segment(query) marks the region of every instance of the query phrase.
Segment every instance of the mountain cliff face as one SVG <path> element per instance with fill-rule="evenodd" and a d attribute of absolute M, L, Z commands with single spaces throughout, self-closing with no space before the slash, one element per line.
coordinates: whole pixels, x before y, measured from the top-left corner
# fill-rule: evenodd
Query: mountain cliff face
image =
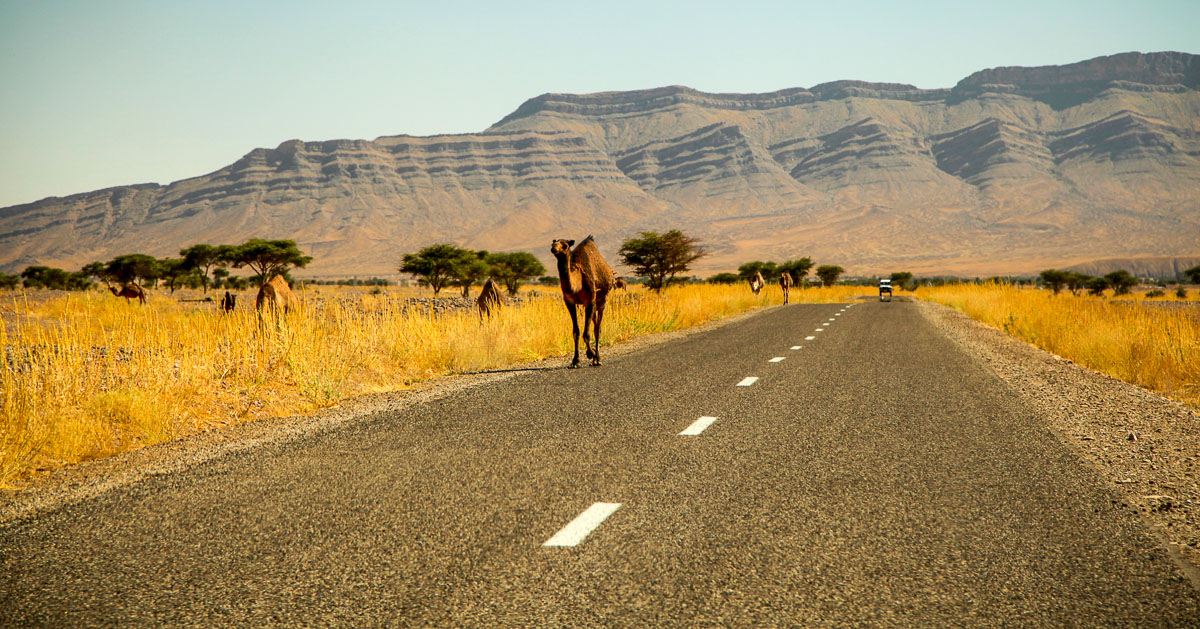
<path fill-rule="evenodd" d="M 922 90 L 909 85 L 843 81 L 764 94 L 709 94 L 683 87 L 581 95 L 547 94 L 531 99 L 482 134 L 284 143 L 274 149 L 256 149 L 223 170 L 170 184 L 126 186 L 0 209 L 0 268 L 10 271 L 35 263 L 71 268 L 133 250 L 163 256 L 195 242 L 237 242 L 252 237 L 294 238 L 316 259 L 307 272 L 319 275 L 382 275 L 393 273 L 401 254 L 440 240 L 488 250 L 530 250 L 548 262 L 548 240 L 594 235 L 611 258 L 622 240 L 647 229 L 680 229 L 703 240 L 712 254 L 696 266 L 699 273 L 732 269 L 745 260 L 809 257 L 860 273 L 911 272 L 981 274 L 1026 272 L 1101 259 L 1200 254 L 1200 57 L 1181 53 L 1127 53 L 1058 67 L 984 69 L 948 89 Z"/>

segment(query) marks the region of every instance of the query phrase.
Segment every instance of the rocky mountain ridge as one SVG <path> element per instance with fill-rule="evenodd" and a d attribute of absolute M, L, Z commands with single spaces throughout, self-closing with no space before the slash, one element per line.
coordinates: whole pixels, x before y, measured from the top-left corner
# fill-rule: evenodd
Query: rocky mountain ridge
<path fill-rule="evenodd" d="M 1196 256 L 1200 247 L 1200 56 L 1181 53 L 1126 53 L 1058 67 L 990 69 L 971 74 L 952 88 L 926 91 L 910 85 L 842 81 L 763 94 L 710 94 L 684 87 L 580 95 L 543 93 L 482 133 L 425 137 L 387 136 L 373 140 L 287 141 L 272 149 L 255 149 L 223 170 L 170 184 L 125 186 L 0 209 L 0 268 L 12 272 L 32 263 L 70 267 L 136 250 L 164 257 L 193 242 L 237 242 L 252 237 L 295 238 L 316 260 L 307 271 L 317 275 L 393 275 L 401 254 L 440 240 L 488 250 L 529 250 L 549 262 L 548 240 L 594 234 L 611 258 L 622 240 L 642 230 L 679 228 L 702 239 L 711 253 L 696 266 L 699 273 L 729 270 L 745 260 L 808 256 L 866 274 L 905 269 L 920 273 L 986 274 L 1028 272 L 1109 257 Z"/>

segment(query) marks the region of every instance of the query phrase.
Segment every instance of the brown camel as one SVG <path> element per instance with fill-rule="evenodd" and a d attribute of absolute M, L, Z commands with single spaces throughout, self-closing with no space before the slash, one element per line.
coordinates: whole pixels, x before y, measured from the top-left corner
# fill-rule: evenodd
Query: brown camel
<path fill-rule="evenodd" d="M 754 294 L 757 296 L 765 285 L 765 281 L 760 272 L 756 272 L 754 276 L 750 280 L 750 286 Z"/>
<path fill-rule="evenodd" d="M 299 306 L 300 300 L 290 288 L 282 275 L 274 275 L 270 280 L 262 285 L 257 293 L 256 306 L 260 319 L 263 315 L 264 309 L 268 308 L 276 314 L 286 314 L 292 309 Z"/>
<path fill-rule="evenodd" d="M 125 298 L 128 300 L 137 299 L 139 303 L 144 305 L 145 301 L 145 292 L 143 288 L 135 283 L 128 283 L 123 285 L 120 291 L 110 286 L 107 288 L 116 296 Z"/>
<path fill-rule="evenodd" d="M 236 296 L 227 291 L 226 290 L 220 301 L 220 308 L 224 313 L 232 312 L 236 306 Z"/>
<path fill-rule="evenodd" d="M 493 310 L 498 311 L 500 307 L 504 305 L 504 299 L 498 285 L 490 276 L 485 282 L 479 296 L 476 301 L 481 322 L 485 314 L 490 318 Z"/>
<path fill-rule="evenodd" d="M 787 272 L 781 272 L 779 282 L 783 292 L 784 300 L 784 304 L 789 304 L 789 291 L 793 284 L 791 274 Z"/>
<path fill-rule="evenodd" d="M 613 287 L 614 289 L 627 290 L 627 284 L 625 280 L 621 277 L 617 277 L 614 282 Z"/>
<path fill-rule="evenodd" d="M 603 316 L 608 293 L 615 281 L 612 270 L 602 257 L 591 235 L 572 250 L 573 240 L 556 239 L 552 241 L 551 252 L 555 257 L 564 301 L 572 320 L 575 353 L 570 368 L 580 367 L 579 346 L 580 329 L 578 321 L 577 306 L 582 305 L 585 309 L 583 336 L 587 355 L 593 366 L 601 366 L 601 361 L 599 349 Z M 595 333 L 595 347 L 591 342 L 590 331 Z"/>

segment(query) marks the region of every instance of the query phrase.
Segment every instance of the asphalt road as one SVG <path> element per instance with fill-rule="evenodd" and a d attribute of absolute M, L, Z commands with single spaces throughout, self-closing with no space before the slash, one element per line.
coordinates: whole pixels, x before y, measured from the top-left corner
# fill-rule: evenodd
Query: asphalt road
<path fill-rule="evenodd" d="M 1200 626 L 1200 597 L 1160 545 L 1018 397 L 923 321 L 914 304 L 866 302 L 855 305 L 793 305 L 776 308 L 733 324 L 611 359 L 601 368 L 540 370 L 299 441 L 232 455 L 0 528 L 0 625 L 607 626 Z M 544 545 L 597 502 L 619 506 L 571 546 Z M 715 417 L 700 434 L 679 435 L 701 417 Z"/>

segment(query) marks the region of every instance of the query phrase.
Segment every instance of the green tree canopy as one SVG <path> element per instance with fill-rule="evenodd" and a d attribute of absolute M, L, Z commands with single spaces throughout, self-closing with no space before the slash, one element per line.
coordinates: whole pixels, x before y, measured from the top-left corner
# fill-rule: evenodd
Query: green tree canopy
<path fill-rule="evenodd" d="M 641 237 L 629 239 L 623 243 L 619 253 L 624 263 L 632 268 L 637 276 L 647 278 L 646 285 L 656 291 L 660 291 L 675 278 L 677 274 L 686 272 L 692 262 L 707 254 L 698 244 L 698 239 L 687 236 L 678 230 L 671 230 L 661 234 L 651 231 L 641 232 Z"/>
<path fill-rule="evenodd" d="M 722 272 L 709 277 L 706 281 L 712 284 L 735 284 L 743 281 L 739 274 L 728 272 Z"/>
<path fill-rule="evenodd" d="M 778 275 L 778 267 L 775 262 L 767 261 L 752 261 L 743 264 L 738 267 L 738 274 L 741 279 L 748 281 L 754 277 L 755 273 L 761 273 L 765 279 Z"/>
<path fill-rule="evenodd" d="M 439 243 L 424 248 L 414 254 L 404 254 L 398 271 L 414 275 L 421 284 L 430 286 L 436 295 L 454 280 L 459 265 L 472 263 L 478 260 L 476 253 L 467 249 L 463 249 L 447 243 Z"/>
<path fill-rule="evenodd" d="M 1138 285 L 1138 280 L 1127 271 L 1122 269 L 1106 274 L 1104 277 L 1110 288 L 1114 290 L 1114 295 L 1122 295 L 1129 294 L 1132 288 Z"/>
<path fill-rule="evenodd" d="M 133 283 L 140 278 L 144 284 L 156 280 L 159 276 L 159 267 L 158 260 L 151 256 L 143 254 L 126 254 L 114 258 L 105 265 L 105 276 L 121 284 Z"/>
<path fill-rule="evenodd" d="M 1183 271 L 1183 275 L 1189 278 L 1191 284 L 1200 284 L 1200 264 Z"/>
<path fill-rule="evenodd" d="M 17 288 L 21 281 L 20 277 L 16 275 L 12 275 L 4 273 L 0 273 L 0 289 L 13 289 Z"/>
<path fill-rule="evenodd" d="M 494 278 L 505 286 L 510 295 L 516 295 L 522 283 L 528 280 L 540 277 L 547 272 L 544 266 L 533 254 L 526 252 L 512 252 L 510 253 L 496 253 L 487 255 L 485 260 L 491 268 L 491 272 Z"/>
<path fill-rule="evenodd" d="M 168 286 L 172 293 L 174 293 L 178 285 L 188 283 L 188 276 L 199 275 L 199 270 L 195 267 L 191 266 L 185 259 L 173 258 L 166 258 L 158 261 L 158 266 L 161 278 L 167 281 Z"/>
<path fill-rule="evenodd" d="M 21 276 L 24 286 L 28 288 L 44 288 L 65 290 L 69 277 L 69 273 L 62 269 L 46 266 L 28 266 L 22 271 Z"/>
<path fill-rule="evenodd" d="M 787 261 L 779 265 L 771 276 L 767 276 L 764 272 L 764 277 L 769 277 L 773 279 L 780 273 L 786 272 L 791 274 L 794 283 L 798 286 L 802 286 L 804 280 L 814 265 L 813 261 L 808 257 L 804 257 L 799 259 Z"/>
<path fill-rule="evenodd" d="M 1068 272 L 1066 276 L 1066 283 L 1068 288 L 1072 293 L 1074 295 L 1078 295 L 1080 291 L 1086 288 L 1088 283 L 1092 278 L 1092 276 L 1086 274 L 1075 272 Z"/>
<path fill-rule="evenodd" d="M 834 265 L 822 265 L 816 269 L 816 274 L 821 280 L 825 287 L 831 287 L 845 270 L 840 266 Z"/>
<path fill-rule="evenodd" d="M 303 267 L 312 261 L 312 257 L 304 255 L 293 240 L 277 240 L 251 239 L 240 245 L 224 249 L 218 248 L 219 257 L 228 261 L 234 268 L 249 267 L 265 282 L 275 275 L 286 275 L 288 270 L 293 267 Z"/>
<path fill-rule="evenodd" d="M 486 261 L 488 251 L 474 251 L 466 250 L 472 255 L 466 256 L 453 268 L 451 284 L 463 290 L 463 297 L 468 299 L 470 286 L 482 283 L 491 271 L 491 267 Z"/>
<path fill-rule="evenodd" d="M 1040 276 L 1043 282 L 1052 290 L 1055 295 L 1059 294 L 1063 288 L 1067 285 L 1069 277 L 1069 272 L 1053 269 L 1048 269 L 1041 272 Z"/>
<path fill-rule="evenodd" d="M 215 246 L 207 244 L 196 244 L 180 250 L 186 268 L 197 270 L 205 293 L 207 292 L 209 285 L 209 277 L 213 267 L 221 267 L 232 262 L 229 258 L 232 254 L 235 248 L 227 245 Z"/>
<path fill-rule="evenodd" d="M 910 272 L 892 272 L 889 277 L 894 288 L 907 289 L 913 279 L 913 274 Z"/>
<path fill-rule="evenodd" d="M 1107 280 L 1101 277 L 1089 277 L 1084 284 L 1089 293 L 1095 296 L 1102 296 L 1105 290 L 1109 288 Z"/>

